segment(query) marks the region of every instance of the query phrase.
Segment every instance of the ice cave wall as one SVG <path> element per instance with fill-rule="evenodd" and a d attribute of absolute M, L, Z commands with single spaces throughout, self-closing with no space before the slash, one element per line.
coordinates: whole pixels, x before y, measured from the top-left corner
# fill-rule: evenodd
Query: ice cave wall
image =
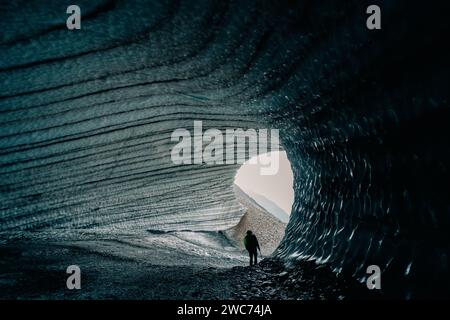
<path fill-rule="evenodd" d="M 410 297 L 419 292 L 444 291 L 449 279 L 449 127 L 449 51 L 444 47 L 448 38 L 447 5 L 439 2 L 426 6 L 404 1 L 377 1 L 382 9 L 382 30 L 370 31 L 366 28 L 366 1 L 325 2 L 307 1 L 76 1 L 82 9 L 82 30 L 66 30 L 66 2 L 57 0 L 49 4 L 33 1 L 4 3 L 0 12 L 0 190 L 0 232 L 47 231 L 75 229 L 222 229 L 237 223 L 243 211 L 232 193 L 233 178 L 238 166 L 175 166 L 170 160 L 170 135 L 175 128 L 190 128 L 195 120 L 203 120 L 205 128 L 280 128 L 282 142 L 294 169 L 296 197 L 286 235 L 276 254 L 288 261 L 307 257 L 331 264 L 336 270 L 364 280 L 366 265 L 378 264 L 383 270 L 383 285 Z"/>

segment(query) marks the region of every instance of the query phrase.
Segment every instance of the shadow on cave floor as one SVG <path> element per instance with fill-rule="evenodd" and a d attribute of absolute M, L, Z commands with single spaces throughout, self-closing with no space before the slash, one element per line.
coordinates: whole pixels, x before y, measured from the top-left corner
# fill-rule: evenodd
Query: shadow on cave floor
<path fill-rule="evenodd" d="M 317 266 L 312 262 L 301 262 L 295 267 L 286 269 L 280 261 L 270 258 L 263 260 L 258 266 L 251 268 L 246 265 L 248 259 L 239 252 L 232 253 L 226 262 L 221 256 L 223 263 L 221 267 L 213 256 L 214 250 L 199 253 L 205 254 L 203 264 L 194 259 L 178 257 L 178 263 L 165 259 L 176 254 L 169 248 L 163 249 L 154 243 L 150 245 L 137 245 L 128 239 L 133 244 L 126 248 L 127 240 L 121 243 L 109 240 L 97 241 L 89 240 L 78 243 L 66 240 L 57 242 L 20 240 L 0 244 L 0 299 L 247 299 L 340 299 L 360 297 L 359 292 L 353 288 L 326 268 Z M 66 267 L 76 264 L 81 268 L 81 290 L 67 290 L 66 285 L 67 276 Z M 109 247 L 122 251 L 111 251 Z"/>

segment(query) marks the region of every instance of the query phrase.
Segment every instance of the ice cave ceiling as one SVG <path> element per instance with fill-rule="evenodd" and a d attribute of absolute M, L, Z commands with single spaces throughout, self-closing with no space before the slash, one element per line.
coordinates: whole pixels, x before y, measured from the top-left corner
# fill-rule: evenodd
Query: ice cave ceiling
<path fill-rule="evenodd" d="M 171 134 L 177 128 L 191 128 L 194 120 L 202 120 L 205 128 L 280 128 L 280 138 L 293 166 L 296 197 L 286 235 L 277 254 L 286 260 L 305 257 L 332 264 L 335 269 L 362 278 L 367 264 L 377 264 L 397 283 L 401 282 L 413 289 L 448 280 L 450 259 L 449 171 L 449 66 L 447 4 L 424 6 L 404 1 L 381 1 L 383 28 L 374 32 L 366 29 L 366 1 L 319 2 L 315 1 L 75 1 L 82 9 L 82 30 L 66 30 L 66 1 L 14 1 L 0 4 L 0 233 L 77 229 L 223 229 L 238 223 L 243 208 L 235 201 L 232 187 L 234 175 L 240 165 L 174 165 L 170 160 Z"/>

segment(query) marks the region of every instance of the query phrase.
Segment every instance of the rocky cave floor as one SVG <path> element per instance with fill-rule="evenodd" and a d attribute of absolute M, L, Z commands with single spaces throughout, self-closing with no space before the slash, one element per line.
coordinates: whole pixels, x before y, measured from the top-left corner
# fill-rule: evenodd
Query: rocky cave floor
<path fill-rule="evenodd" d="M 270 257 L 264 258 L 257 266 L 247 267 L 247 256 L 236 248 L 224 247 L 224 239 L 211 233 L 181 233 L 150 235 L 145 239 L 126 237 L 98 240 L 86 239 L 82 241 L 64 239 L 57 242 L 25 239 L 0 242 L 0 299 L 225 299 L 296 299 L 300 300 L 317 299 L 324 300 L 329 299 L 336 300 L 358 298 L 370 298 L 366 289 L 357 284 L 350 284 L 330 271 L 327 267 L 317 265 L 313 262 L 302 261 L 288 268 L 279 260 Z M 75 264 L 81 268 L 81 290 L 67 290 L 66 285 L 66 267 Z"/>

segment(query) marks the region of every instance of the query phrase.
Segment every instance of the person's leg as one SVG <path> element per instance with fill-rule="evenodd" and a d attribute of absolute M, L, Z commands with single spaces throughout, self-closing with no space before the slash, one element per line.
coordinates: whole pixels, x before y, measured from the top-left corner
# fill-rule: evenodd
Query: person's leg
<path fill-rule="evenodd" d="M 250 261 L 250 265 L 251 267 L 253 262 L 252 251 L 250 250 L 248 250 L 249 254 Z"/>
<path fill-rule="evenodd" d="M 254 262 L 255 266 L 257 263 L 257 259 L 258 253 L 256 249 L 254 252 Z"/>
<path fill-rule="evenodd" d="M 256 264 L 256 258 L 255 251 L 253 250 L 248 251 L 250 252 L 250 256 L 251 264 L 252 265 Z"/>

